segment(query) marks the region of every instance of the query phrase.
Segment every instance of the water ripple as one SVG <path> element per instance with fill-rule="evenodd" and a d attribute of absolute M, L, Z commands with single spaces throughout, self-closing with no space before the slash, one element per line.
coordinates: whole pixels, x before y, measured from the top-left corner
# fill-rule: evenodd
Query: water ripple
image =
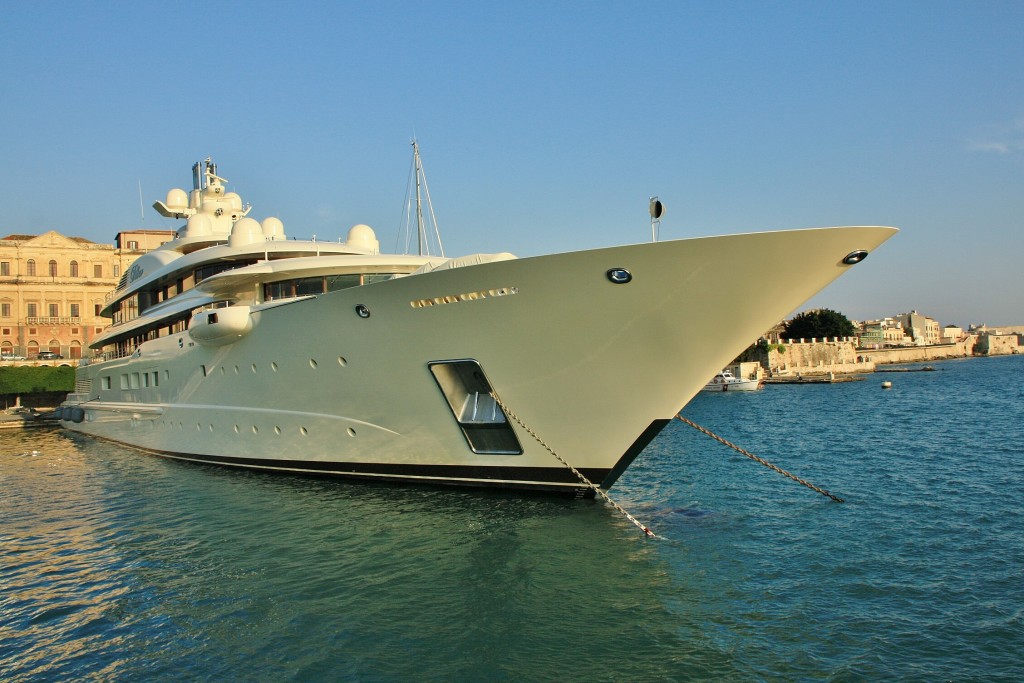
<path fill-rule="evenodd" d="M 754 395 L 703 395 L 687 407 L 687 416 L 848 500 L 839 505 L 784 479 L 675 421 L 657 438 L 612 493 L 660 536 L 652 542 L 603 504 L 507 494 L 375 486 L 265 475 L 176 463 L 59 432 L 0 434 L 0 679 L 14 682 L 44 680 L 581 680 L 614 681 L 965 680 L 1014 681 L 1024 678 L 1024 590 L 1019 577 L 1024 561 L 1024 446 L 1022 393 L 1007 392 L 1024 370 L 1021 357 L 944 363 L 942 372 L 901 374 L 887 393 L 874 382 L 796 387 L 772 386 Z"/>

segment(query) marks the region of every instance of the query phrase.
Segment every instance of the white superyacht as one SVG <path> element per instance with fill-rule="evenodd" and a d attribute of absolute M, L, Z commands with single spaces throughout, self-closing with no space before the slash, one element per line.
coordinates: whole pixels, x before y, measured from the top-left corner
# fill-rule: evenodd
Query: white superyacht
<path fill-rule="evenodd" d="M 154 206 L 162 215 L 185 220 L 175 239 L 135 260 L 102 311 L 114 322 L 92 345 L 97 355 L 77 368 L 75 389 L 57 411 L 65 427 L 172 458 L 246 468 L 381 480 L 576 492 L 587 490 L 568 464 L 601 489 L 608 489 L 670 419 L 749 343 L 897 232 L 889 227 L 820 228 L 685 239 L 524 258 L 505 253 L 446 258 L 382 253 L 372 228 L 353 226 L 344 242 L 286 239 L 283 223 L 275 217 L 256 222 L 210 160 L 193 168 L 193 191 L 174 190 Z"/>

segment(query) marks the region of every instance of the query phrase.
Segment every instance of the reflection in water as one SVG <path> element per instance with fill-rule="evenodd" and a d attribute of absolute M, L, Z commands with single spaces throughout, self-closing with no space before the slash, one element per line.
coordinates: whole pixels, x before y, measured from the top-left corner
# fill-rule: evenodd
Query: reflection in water
<path fill-rule="evenodd" d="M 679 665 L 654 653 L 670 644 L 686 655 L 663 599 L 669 575 L 641 534 L 598 502 L 445 489 L 383 486 L 251 473 L 161 460 L 87 438 L 54 432 L 5 440 L 2 445 L 5 592 L 0 609 L 17 634 L 0 644 L 12 676 L 127 678 L 132 675 L 224 679 L 248 670 L 263 678 L 331 679 L 399 676 L 501 680 L 583 676 L 601 678 L 610 656 L 616 659 L 615 671 L 629 678 L 666 677 Z M 25 459 L 31 445 L 41 455 Z"/>
<path fill-rule="evenodd" d="M 435 680 L 876 680 L 933 679 L 1020 680 L 1024 554 L 1023 391 L 1008 378 L 1021 376 L 1023 357 L 944 363 L 941 371 L 903 375 L 892 391 L 881 392 L 874 382 L 771 388 L 753 395 L 701 394 L 686 408 L 686 416 L 848 500 L 843 505 L 828 501 L 675 421 L 654 440 L 613 489 L 614 497 L 660 536 L 652 541 L 602 503 L 460 490 L 371 485 L 250 473 L 161 460 L 105 443 L 51 432 L 0 433 L 0 680 Z"/>

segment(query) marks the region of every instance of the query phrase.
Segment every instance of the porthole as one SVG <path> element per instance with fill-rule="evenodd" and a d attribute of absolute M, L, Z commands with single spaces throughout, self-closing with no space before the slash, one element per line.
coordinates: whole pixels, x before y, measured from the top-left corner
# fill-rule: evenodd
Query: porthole
<path fill-rule="evenodd" d="M 236 434 L 240 433 L 240 429 L 238 425 L 237 424 L 233 426 L 233 429 Z"/>
<path fill-rule="evenodd" d="M 257 426 L 253 425 L 252 427 L 252 431 L 254 434 L 258 434 L 259 432 L 259 430 Z"/>
<path fill-rule="evenodd" d="M 317 361 L 314 359 L 309 359 L 309 364 L 311 368 L 316 369 L 318 366 Z"/>
<path fill-rule="evenodd" d="M 632 279 L 632 275 L 628 269 L 622 268 L 613 268 L 606 271 L 606 276 L 613 284 L 624 284 L 629 283 Z"/>
<path fill-rule="evenodd" d="M 279 426 L 275 426 L 274 429 L 274 431 L 276 435 L 280 435 L 282 432 L 281 428 Z"/>
<path fill-rule="evenodd" d="M 355 437 L 356 435 L 356 431 L 352 428 L 351 427 L 347 429 L 347 431 L 350 437 Z"/>
<path fill-rule="evenodd" d="M 302 436 L 304 436 L 308 435 L 308 429 L 304 427 L 300 427 L 299 431 Z"/>
<path fill-rule="evenodd" d="M 347 361 L 343 356 L 339 356 L 337 360 L 339 365 L 344 368 L 347 364 Z"/>
<path fill-rule="evenodd" d="M 270 366 L 272 370 L 272 371 L 277 372 L 278 370 L 278 366 L 276 362 L 271 362 Z"/>
<path fill-rule="evenodd" d="M 251 366 L 252 371 L 254 374 L 258 372 L 257 366 L 254 362 Z"/>
<path fill-rule="evenodd" d="M 853 265 L 859 263 L 867 257 L 868 253 L 866 250 L 855 250 L 842 259 L 842 263 L 846 265 Z"/>

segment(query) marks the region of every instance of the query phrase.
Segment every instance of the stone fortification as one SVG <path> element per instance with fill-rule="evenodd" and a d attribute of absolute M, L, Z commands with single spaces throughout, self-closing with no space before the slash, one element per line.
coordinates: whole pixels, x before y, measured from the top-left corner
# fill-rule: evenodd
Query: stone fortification
<path fill-rule="evenodd" d="M 1006 355 L 1019 353 L 1021 345 L 1022 335 L 1015 333 L 990 333 L 979 335 L 973 352 L 979 355 Z"/>
<path fill-rule="evenodd" d="M 959 340 L 953 343 L 924 346 L 901 347 L 882 349 L 862 349 L 857 352 L 864 357 L 873 361 L 877 364 L 907 363 L 968 357 L 974 354 L 977 339 L 977 335 L 966 335 Z"/>
<path fill-rule="evenodd" d="M 870 372 L 876 368 L 872 360 L 863 358 L 857 351 L 854 338 L 831 338 L 826 339 L 787 340 L 777 344 L 762 344 L 758 349 L 760 357 L 758 359 L 771 375 L 775 376 Z"/>
<path fill-rule="evenodd" d="M 918 362 L 967 357 L 979 352 L 976 347 L 979 338 L 975 335 L 966 335 L 957 342 L 933 345 L 879 349 L 858 349 L 855 338 L 843 338 L 790 340 L 775 344 L 762 343 L 751 348 L 742 356 L 742 360 L 759 362 L 769 376 L 782 376 L 861 373 L 874 371 L 877 365 Z M 1013 352 L 1000 347 L 999 353 Z"/>

